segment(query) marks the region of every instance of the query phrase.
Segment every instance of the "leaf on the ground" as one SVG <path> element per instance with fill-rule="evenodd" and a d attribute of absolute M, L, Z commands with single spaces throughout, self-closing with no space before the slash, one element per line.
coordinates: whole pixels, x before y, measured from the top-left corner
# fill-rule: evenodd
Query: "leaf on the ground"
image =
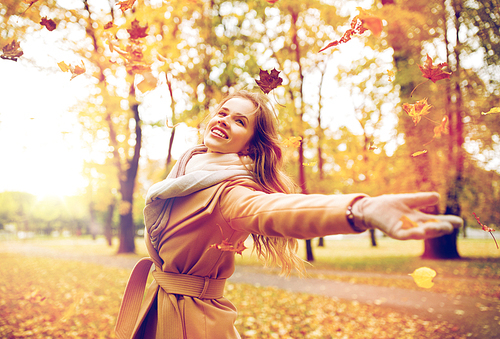
<path fill-rule="evenodd" d="M 124 12 L 129 9 L 131 9 L 135 2 L 135 0 L 122 0 L 124 1 L 120 1 L 115 5 L 119 6 L 122 11 L 123 12 Z"/>
<path fill-rule="evenodd" d="M 135 39 L 145 38 L 147 35 L 146 30 L 147 32 L 148 26 L 147 24 L 145 27 L 141 27 L 138 20 L 134 19 L 131 24 L 131 28 L 126 31 L 130 34 L 130 39 L 137 40 Z"/>
<path fill-rule="evenodd" d="M 9 44 L 5 45 L 2 49 L 3 55 L 0 56 L 3 59 L 15 61 L 24 54 L 20 47 L 20 43 L 15 40 L 14 40 Z"/>
<path fill-rule="evenodd" d="M 422 73 L 425 78 L 429 79 L 435 83 L 436 81 L 449 78 L 452 73 L 443 71 L 442 68 L 449 66 L 446 62 L 437 64 L 438 65 L 433 65 L 433 61 L 427 53 L 427 58 L 425 63 L 422 67 L 422 65 L 418 65 Z"/>
<path fill-rule="evenodd" d="M 432 280 L 436 276 L 437 272 L 432 269 L 427 267 L 421 267 L 416 269 L 413 273 L 412 273 L 408 275 L 412 276 L 415 282 L 419 287 L 426 288 L 431 288 L 434 284 Z"/>
<path fill-rule="evenodd" d="M 299 147 L 302 139 L 303 138 L 299 136 L 297 137 L 291 137 L 286 139 L 282 142 L 284 147 L 289 147 L 294 148 Z"/>
<path fill-rule="evenodd" d="M 480 114 L 484 115 L 498 113 L 500 113 L 500 107 L 495 107 L 491 108 L 488 112 L 483 112 Z"/>
<path fill-rule="evenodd" d="M 283 79 L 279 77 L 280 72 L 275 69 L 274 69 L 269 72 L 261 69 L 259 74 L 260 78 L 259 80 L 256 80 L 256 82 L 261 89 L 265 94 L 267 94 L 272 90 L 276 88 L 282 84 Z"/>
<path fill-rule="evenodd" d="M 47 28 L 47 30 L 51 31 L 55 30 L 57 26 L 55 22 L 51 19 L 47 19 L 46 17 L 43 17 L 39 23 Z"/>
<path fill-rule="evenodd" d="M 415 125 L 416 126 L 421 119 L 422 116 L 429 114 L 429 110 L 432 106 L 427 103 L 427 99 L 425 98 L 419 101 L 418 101 L 413 104 L 404 103 L 402 106 L 403 110 L 411 117 Z"/>

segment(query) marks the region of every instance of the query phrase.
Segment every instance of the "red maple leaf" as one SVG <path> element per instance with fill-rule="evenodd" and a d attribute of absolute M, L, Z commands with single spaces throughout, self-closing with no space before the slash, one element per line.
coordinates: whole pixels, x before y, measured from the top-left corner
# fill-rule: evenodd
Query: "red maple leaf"
<path fill-rule="evenodd" d="M 260 80 L 256 80 L 256 82 L 261 89 L 265 94 L 268 94 L 269 92 L 282 84 L 283 79 L 280 78 L 279 75 L 280 72 L 275 69 L 271 70 L 270 72 L 266 71 L 263 71 L 261 68 L 259 75 L 260 76 Z"/>
<path fill-rule="evenodd" d="M 422 73 L 425 78 L 429 79 L 435 83 L 437 81 L 443 79 L 449 79 L 449 78 L 452 73 L 443 71 L 442 68 L 449 66 L 446 62 L 437 64 L 438 65 L 433 65 L 433 61 L 427 53 L 427 58 L 425 63 L 422 67 L 422 65 L 418 65 Z"/>
<path fill-rule="evenodd" d="M 139 26 L 139 22 L 136 18 L 131 24 L 131 28 L 126 30 L 130 35 L 130 39 L 137 40 L 135 39 L 144 38 L 148 35 L 147 34 L 146 32 L 148 28 L 148 24 L 144 27 Z"/>

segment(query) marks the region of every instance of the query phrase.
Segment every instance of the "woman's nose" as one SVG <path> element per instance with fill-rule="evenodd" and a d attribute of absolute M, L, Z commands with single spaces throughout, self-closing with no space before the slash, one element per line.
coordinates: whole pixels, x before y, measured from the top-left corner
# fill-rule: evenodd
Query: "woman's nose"
<path fill-rule="evenodd" d="M 218 120 L 218 124 L 225 126 L 228 126 L 228 124 L 226 120 L 224 119 L 227 117 L 222 117 L 224 118 L 219 118 Z"/>

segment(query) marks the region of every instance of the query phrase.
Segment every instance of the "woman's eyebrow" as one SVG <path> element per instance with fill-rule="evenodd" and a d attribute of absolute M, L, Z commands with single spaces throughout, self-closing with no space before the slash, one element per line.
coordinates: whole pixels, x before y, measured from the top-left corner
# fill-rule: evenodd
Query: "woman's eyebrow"
<path fill-rule="evenodd" d="M 231 115 L 231 113 L 235 116 L 243 118 L 247 120 L 248 121 L 249 121 L 247 116 L 245 114 L 239 113 L 238 112 L 232 113 L 227 107 L 223 107 L 219 110 L 225 113 L 230 113 Z"/>

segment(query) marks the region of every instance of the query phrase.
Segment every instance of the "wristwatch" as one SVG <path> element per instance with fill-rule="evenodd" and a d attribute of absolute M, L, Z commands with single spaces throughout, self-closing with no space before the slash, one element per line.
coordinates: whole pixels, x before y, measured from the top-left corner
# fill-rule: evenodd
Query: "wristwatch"
<path fill-rule="evenodd" d="M 352 229 L 356 232 L 361 233 L 367 230 L 367 228 L 365 227 L 360 227 L 356 225 L 354 217 L 353 208 L 354 203 L 363 198 L 366 198 L 363 196 L 357 198 L 353 200 L 349 206 L 347 207 L 346 214 L 346 218 L 348 222 Z M 365 225 L 362 222 L 363 226 Z"/>

